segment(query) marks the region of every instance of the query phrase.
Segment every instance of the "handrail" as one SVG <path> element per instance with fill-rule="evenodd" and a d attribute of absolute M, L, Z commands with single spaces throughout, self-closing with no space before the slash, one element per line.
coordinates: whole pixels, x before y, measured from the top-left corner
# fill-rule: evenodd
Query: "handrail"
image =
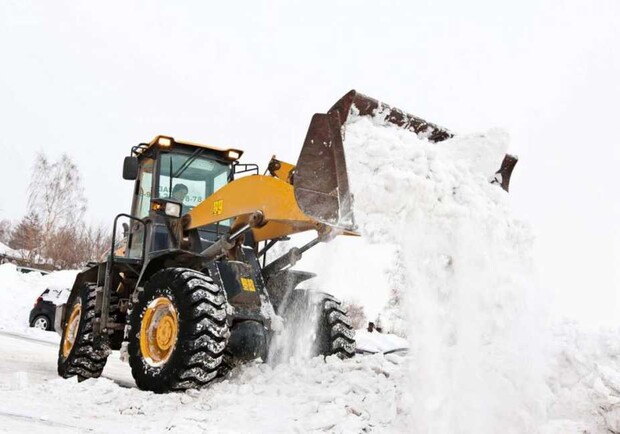
<path fill-rule="evenodd" d="M 146 222 L 143 220 L 125 213 L 119 213 L 115 218 L 113 224 L 112 244 L 111 251 L 111 257 L 112 263 L 114 258 L 116 230 L 118 219 L 121 217 L 125 217 L 131 220 L 137 221 L 142 224 L 145 233 L 145 237 L 142 248 L 142 254 L 141 258 L 144 259 L 145 255 L 146 247 Z M 129 241 L 127 247 L 129 250 Z"/>
<path fill-rule="evenodd" d="M 106 267 L 105 281 L 104 281 L 102 298 L 101 317 L 101 325 L 97 328 L 102 327 L 101 331 L 105 334 L 107 331 L 109 315 L 111 285 L 115 253 L 114 252 L 117 223 L 120 217 L 125 217 L 131 220 L 137 221 L 143 225 L 145 234 L 142 250 L 142 261 L 145 257 L 146 245 L 146 222 L 143 220 L 133 216 L 123 213 L 116 215 L 113 224 L 113 232 L 111 242 L 111 248 L 110 255 Z M 127 246 L 129 249 L 129 242 Z"/>

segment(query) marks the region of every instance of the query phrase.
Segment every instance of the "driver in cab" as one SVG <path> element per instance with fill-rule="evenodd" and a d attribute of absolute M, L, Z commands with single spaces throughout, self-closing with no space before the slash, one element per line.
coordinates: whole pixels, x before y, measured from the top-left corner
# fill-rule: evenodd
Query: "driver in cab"
<path fill-rule="evenodd" d="M 192 208 L 184 204 L 184 200 L 188 193 L 188 188 L 185 184 L 179 183 L 173 187 L 172 192 L 170 198 L 182 204 L 182 212 L 185 213 Z"/>
<path fill-rule="evenodd" d="M 185 198 L 188 193 L 188 187 L 181 183 L 175 185 L 172 191 L 171 198 L 183 204 Z"/>

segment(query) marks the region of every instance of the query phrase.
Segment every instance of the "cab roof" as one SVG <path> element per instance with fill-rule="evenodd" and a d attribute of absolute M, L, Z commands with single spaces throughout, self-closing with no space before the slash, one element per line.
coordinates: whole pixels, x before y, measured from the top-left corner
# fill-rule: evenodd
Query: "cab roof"
<path fill-rule="evenodd" d="M 142 154 L 153 147 L 157 146 L 161 149 L 170 149 L 177 145 L 207 149 L 221 154 L 226 159 L 233 161 L 238 160 L 242 155 L 244 151 L 233 148 L 229 148 L 225 149 L 212 146 L 189 141 L 176 139 L 170 136 L 162 135 L 157 135 L 148 143 L 142 143 L 132 148 L 132 153 L 138 156 Z"/>

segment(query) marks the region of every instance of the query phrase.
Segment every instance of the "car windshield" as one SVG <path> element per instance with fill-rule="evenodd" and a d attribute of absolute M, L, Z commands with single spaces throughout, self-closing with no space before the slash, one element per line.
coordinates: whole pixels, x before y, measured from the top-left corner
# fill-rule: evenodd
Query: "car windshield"
<path fill-rule="evenodd" d="M 197 205 L 227 183 L 230 170 L 230 165 L 210 159 L 201 156 L 202 148 L 191 154 L 166 153 L 161 156 L 159 184 L 158 189 L 158 197 L 175 200 L 183 204 L 183 213 Z"/>

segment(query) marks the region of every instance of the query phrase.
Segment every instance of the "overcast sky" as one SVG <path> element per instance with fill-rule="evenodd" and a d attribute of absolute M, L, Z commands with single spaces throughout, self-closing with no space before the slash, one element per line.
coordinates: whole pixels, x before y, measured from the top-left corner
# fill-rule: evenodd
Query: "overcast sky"
<path fill-rule="evenodd" d="M 131 183 L 121 180 L 122 159 L 131 147 L 160 133 L 223 147 L 246 149 L 245 161 L 265 165 L 272 154 L 295 162 L 312 113 L 325 111 L 351 87 L 458 132 L 473 132 L 501 126 L 512 135 L 512 150 L 522 158 L 514 173 L 510 194 L 517 211 L 531 223 L 537 236 L 537 260 L 544 284 L 561 293 L 557 302 L 566 313 L 620 324 L 620 234 L 619 175 L 620 57 L 620 2 L 616 0 L 570 1 L 446 1 L 178 2 L 81 2 L 0 0 L 0 143 L 1 157 L 0 218 L 17 219 L 25 213 L 29 173 L 34 156 L 41 151 L 54 158 L 66 151 L 80 168 L 89 202 L 88 219 L 110 223 L 116 213 L 129 211 Z"/>

